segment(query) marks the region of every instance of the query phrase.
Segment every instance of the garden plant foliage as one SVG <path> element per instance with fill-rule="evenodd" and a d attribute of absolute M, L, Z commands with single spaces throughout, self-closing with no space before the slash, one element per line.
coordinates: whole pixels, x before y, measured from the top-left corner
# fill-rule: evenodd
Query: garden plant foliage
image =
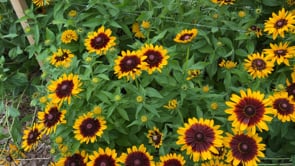
<path fill-rule="evenodd" d="M 237 0 L 127 0 L 52 1 L 35 0 L 28 2 L 29 8 L 21 19 L 12 23 L 10 28 L 3 20 L 6 15 L 0 15 L 1 32 L 1 60 L 0 65 L 1 92 L 6 95 L 5 86 L 18 86 L 10 83 L 18 83 L 32 91 L 30 104 L 39 109 L 34 116 L 34 120 L 29 119 L 21 132 L 21 121 L 11 128 L 11 132 L 0 137 L 9 137 L 24 151 L 34 151 L 46 135 L 50 137 L 54 163 L 58 165 L 74 162 L 90 165 L 106 163 L 113 165 L 160 165 L 166 166 L 172 163 L 180 165 L 248 165 L 286 163 L 295 163 L 295 42 L 295 2 L 291 0 L 257 0 L 253 1 Z M 20 79 L 33 70 L 39 64 L 41 73 L 37 80 Z M 18 107 L 12 106 L 6 115 L 14 119 L 20 116 Z M 7 59 L 16 63 L 22 60 L 25 66 L 22 71 L 18 67 L 8 68 Z M 30 26 L 22 36 L 19 27 L 19 21 L 27 21 Z M 36 43 L 29 45 L 25 40 L 25 35 L 32 35 Z M 5 98 L 1 95 L 1 107 L 6 108 Z M 13 92 L 15 97 L 23 91 Z"/>

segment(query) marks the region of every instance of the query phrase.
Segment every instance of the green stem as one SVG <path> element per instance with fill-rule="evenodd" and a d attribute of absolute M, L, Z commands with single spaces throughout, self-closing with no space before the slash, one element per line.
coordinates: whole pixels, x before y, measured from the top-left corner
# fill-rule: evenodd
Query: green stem
<path fill-rule="evenodd" d="M 188 46 L 186 51 L 186 55 L 184 67 L 184 71 L 187 71 L 189 58 L 190 52 L 190 47 Z"/>
<path fill-rule="evenodd" d="M 180 118 L 182 123 L 184 123 L 183 115 L 182 114 L 180 110 L 181 109 L 177 109 L 177 112 Z"/>

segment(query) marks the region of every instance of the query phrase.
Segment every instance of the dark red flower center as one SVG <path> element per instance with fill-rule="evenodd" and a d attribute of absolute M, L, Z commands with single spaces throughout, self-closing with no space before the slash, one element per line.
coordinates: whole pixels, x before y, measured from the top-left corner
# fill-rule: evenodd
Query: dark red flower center
<path fill-rule="evenodd" d="M 64 165 L 65 166 L 86 166 L 86 164 L 84 162 L 84 158 L 79 154 L 75 154 L 71 156 L 66 158 Z"/>
<path fill-rule="evenodd" d="M 11 155 L 7 155 L 9 156 L 6 156 L 5 160 L 6 158 L 6 161 L 11 162 L 13 161 L 13 157 L 12 159 Z"/>
<path fill-rule="evenodd" d="M 133 152 L 129 154 L 128 155 L 126 159 L 125 164 L 127 166 L 149 166 L 151 165 L 150 161 L 148 157 L 145 153 L 138 151 L 137 152 Z"/>
<path fill-rule="evenodd" d="M 281 49 L 280 50 L 276 50 L 274 51 L 275 55 L 279 57 L 284 56 L 286 55 L 287 51 L 288 50 Z"/>
<path fill-rule="evenodd" d="M 213 142 L 215 138 L 215 134 L 213 129 L 209 126 L 201 124 L 193 124 L 185 133 L 185 141 L 188 146 L 191 146 L 193 151 L 201 152 L 203 151 L 207 151 L 213 144 Z"/>
<path fill-rule="evenodd" d="M 187 34 L 183 34 L 180 38 L 180 40 L 185 41 L 185 40 L 189 40 L 193 35 L 193 33 L 185 33 Z"/>
<path fill-rule="evenodd" d="M 56 62 L 63 61 L 69 57 L 69 54 L 66 52 L 62 52 L 64 53 L 60 56 L 55 56 L 55 60 L 58 61 Z"/>
<path fill-rule="evenodd" d="M 39 135 L 42 134 L 37 130 L 39 129 L 35 129 L 31 131 L 30 131 L 28 135 L 27 142 L 29 145 L 32 144 L 36 143 L 38 140 Z"/>
<path fill-rule="evenodd" d="M 288 20 L 284 19 L 282 19 L 278 20 L 275 24 L 275 28 L 278 29 L 282 28 L 283 27 L 288 24 Z"/>
<path fill-rule="evenodd" d="M 278 98 L 280 99 L 276 99 L 273 103 L 273 107 L 277 110 L 279 114 L 284 115 L 288 115 L 293 113 L 294 111 L 294 105 L 287 100 L 288 99 L 282 98 Z"/>
<path fill-rule="evenodd" d="M 133 56 L 125 56 L 121 61 L 119 65 L 123 73 L 124 72 L 129 72 L 140 68 L 137 66 L 139 66 L 141 62 L 140 58 L 139 58 L 135 55 L 131 55 Z"/>
<path fill-rule="evenodd" d="M 95 37 L 92 39 L 91 39 L 90 43 L 91 47 L 95 48 L 93 49 L 98 49 L 98 50 L 103 48 L 107 46 L 107 45 L 110 40 L 110 39 L 106 34 L 102 33 L 99 34 Z"/>
<path fill-rule="evenodd" d="M 249 28 L 253 31 L 256 31 L 257 27 L 256 25 L 253 25 Z"/>
<path fill-rule="evenodd" d="M 230 143 L 230 147 L 232 150 L 232 155 L 239 160 L 246 162 L 247 161 L 253 160 L 258 154 L 257 149 L 258 151 L 258 146 L 255 140 L 252 138 L 246 135 L 242 134 L 238 135 L 235 135 L 232 139 Z"/>
<path fill-rule="evenodd" d="M 88 118 L 84 120 L 83 121 L 80 126 L 80 130 L 81 134 L 85 137 L 90 137 L 95 136 L 97 132 L 98 132 L 101 127 L 101 125 L 98 119 Z"/>
<path fill-rule="evenodd" d="M 254 98 L 249 97 L 245 97 L 240 100 L 240 101 L 236 106 L 234 110 L 234 112 L 237 116 L 238 121 L 247 125 L 252 125 L 256 124 L 261 121 L 265 112 L 265 107 L 262 101 L 258 100 Z"/>
<path fill-rule="evenodd" d="M 100 155 L 95 159 L 94 166 L 115 166 L 116 164 L 116 162 L 114 158 L 111 158 L 113 157 L 105 154 L 101 155 Z"/>
<path fill-rule="evenodd" d="M 74 85 L 73 81 L 71 80 L 66 80 L 62 81 L 59 85 L 58 83 L 56 90 L 56 94 L 58 98 L 64 98 L 70 96 L 72 92 Z"/>
<path fill-rule="evenodd" d="M 49 113 L 45 114 L 45 117 L 44 122 L 47 127 L 51 127 L 57 124 L 60 120 L 61 114 L 62 114 L 58 109 L 57 107 L 52 107 L 51 109 L 50 107 Z"/>
<path fill-rule="evenodd" d="M 151 139 L 155 145 L 159 145 L 161 143 L 161 139 L 162 139 L 161 133 L 160 133 L 157 131 L 153 131 L 153 133 L 151 135 Z"/>
<path fill-rule="evenodd" d="M 159 51 L 149 50 L 143 54 L 148 57 L 145 60 L 145 62 L 147 62 L 150 68 L 154 67 L 158 67 L 161 63 L 163 58 L 162 54 Z"/>
<path fill-rule="evenodd" d="M 266 62 L 262 59 L 254 59 L 252 62 L 251 66 L 256 70 L 264 70 L 266 67 Z"/>
<path fill-rule="evenodd" d="M 163 165 L 164 166 L 182 166 L 181 162 L 179 160 L 175 159 L 170 159 L 166 161 L 165 161 Z"/>

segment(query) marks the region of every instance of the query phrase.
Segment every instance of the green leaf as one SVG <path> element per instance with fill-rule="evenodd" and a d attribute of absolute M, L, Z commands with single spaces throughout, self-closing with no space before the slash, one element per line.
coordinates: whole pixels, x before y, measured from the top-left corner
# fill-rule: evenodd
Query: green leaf
<path fill-rule="evenodd" d="M 18 34 L 12 33 L 9 34 L 1 36 L 1 38 L 14 38 L 18 36 Z"/>
<path fill-rule="evenodd" d="M 203 118 L 203 113 L 200 107 L 198 106 L 196 106 L 196 110 L 197 118 Z"/>
<path fill-rule="evenodd" d="M 7 106 L 8 116 L 15 118 L 19 116 L 20 116 L 20 114 L 19 110 L 13 107 L 9 106 L 8 108 Z"/>
<path fill-rule="evenodd" d="M 163 39 L 167 32 L 167 29 L 163 31 L 159 34 L 151 39 L 151 43 L 156 43 L 158 40 Z"/>
<path fill-rule="evenodd" d="M 283 4 L 281 3 L 284 1 L 279 2 L 281 1 L 275 0 L 262 0 L 262 3 L 267 6 L 273 6 L 271 7 L 275 6 L 279 6 Z"/>
<path fill-rule="evenodd" d="M 146 95 L 150 97 L 163 98 L 163 97 L 156 89 L 149 87 L 145 89 Z"/>
<path fill-rule="evenodd" d="M 126 111 L 127 110 L 122 109 L 118 107 L 117 109 L 119 114 L 120 114 L 122 118 L 128 121 L 129 121 L 129 117 Z"/>
<path fill-rule="evenodd" d="M 55 41 L 55 34 L 48 28 L 46 28 L 46 39 L 48 40 Z"/>
<path fill-rule="evenodd" d="M 158 117 L 160 117 L 160 115 L 159 115 L 157 110 L 151 105 L 144 104 L 144 108 L 146 109 Z"/>
<path fill-rule="evenodd" d="M 204 69 L 209 63 L 210 62 L 206 62 L 200 61 L 202 62 L 198 62 L 193 65 L 188 68 L 190 69 Z"/>
<path fill-rule="evenodd" d="M 243 49 L 236 49 L 235 52 L 236 55 L 243 57 L 247 57 L 248 55 L 248 53 Z"/>

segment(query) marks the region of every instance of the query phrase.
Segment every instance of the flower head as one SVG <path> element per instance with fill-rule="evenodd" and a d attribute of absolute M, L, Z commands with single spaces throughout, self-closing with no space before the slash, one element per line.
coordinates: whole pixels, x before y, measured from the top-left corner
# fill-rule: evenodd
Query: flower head
<path fill-rule="evenodd" d="M 105 129 L 107 128 L 106 123 L 106 122 L 103 117 L 94 117 L 93 113 L 91 112 L 87 112 L 89 113 L 84 114 L 78 118 L 75 122 L 73 127 L 74 129 L 75 138 L 81 142 L 82 143 L 86 142 L 84 143 L 88 144 L 89 142 L 94 143 L 98 137 L 96 136 L 101 137 Z"/>
<path fill-rule="evenodd" d="M 174 39 L 175 42 L 180 43 L 188 43 L 192 41 L 197 35 L 198 34 L 198 30 L 194 28 L 194 29 L 189 30 L 187 29 L 182 30 L 180 33 L 178 33 Z"/>
<path fill-rule="evenodd" d="M 264 49 L 264 54 L 275 60 L 278 64 L 284 63 L 285 65 L 290 66 L 289 61 L 289 59 L 293 58 L 295 55 L 295 46 L 290 46 L 289 48 L 289 44 L 288 42 L 282 43 L 281 42 L 278 44 L 279 45 L 270 43 L 270 49 Z"/>
<path fill-rule="evenodd" d="M 270 97 L 270 99 L 272 103 L 272 107 L 273 107 L 275 111 L 274 115 L 281 121 L 284 122 L 291 121 L 295 122 L 295 101 L 293 101 L 293 96 L 289 96 L 288 93 L 289 92 L 278 92 L 276 93 Z"/>
<path fill-rule="evenodd" d="M 279 12 L 278 14 L 274 13 L 272 13 L 272 17 L 271 17 L 264 23 L 265 27 L 264 31 L 268 33 L 269 35 L 272 34 L 273 41 L 274 40 L 276 39 L 278 35 L 283 38 L 285 37 L 285 32 L 287 32 L 294 28 L 295 20 L 295 15 L 293 15 L 287 11 L 285 11 L 285 8 L 282 8 Z"/>
<path fill-rule="evenodd" d="M 66 68 L 70 66 L 71 63 L 74 56 L 70 50 L 66 49 L 61 49 L 59 48 L 56 53 L 55 51 L 51 57 L 50 62 L 50 63 L 55 66 L 58 67 L 66 67 Z"/>
<path fill-rule="evenodd" d="M 48 134 L 47 135 L 53 132 L 55 132 L 56 128 L 59 124 L 65 124 L 66 122 L 65 118 L 66 110 L 59 110 L 59 106 L 55 104 L 47 104 L 47 105 L 44 112 L 38 112 L 38 118 L 40 122 L 40 126 L 42 130 L 43 129 L 44 134 Z"/>
<path fill-rule="evenodd" d="M 50 85 L 48 87 L 49 92 L 51 92 L 48 97 L 51 98 L 53 103 L 61 103 L 64 101 L 68 101 L 66 102 L 71 103 L 71 96 L 75 96 L 79 94 L 82 90 L 80 87 L 82 86 L 82 84 L 79 79 L 78 75 L 75 75 L 71 73 L 71 74 L 68 75 L 64 74 L 56 80 L 55 81 L 51 81 Z"/>
<path fill-rule="evenodd" d="M 149 140 L 149 143 L 153 145 L 156 148 L 160 148 L 160 147 L 162 144 L 163 137 L 163 133 L 160 132 L 158 128 L 155 127 L 151 130 L 149 130 L 147 136 Z"/>
<path fill-rule="evenodd" d="M 37 7 L 41 7 L 46 6 L 50 4 L 51 0 L 32 0 L 32 3 L 36 5 Z"/>
<path fill-rule="evenodd" d="M 186 162 L 183 156 L 179 154 L 174 153 L 170 153 L 164 156 L 160 156 L 160 164 L 159 162 L 158 166 L 185 166 L 185 162 Z"/>
<path fill-rule="evenodd" d="M 86 166 L 87 162 L 88 158 L 87 160 L 86 152 L 84 151 L 80 152 L 77 152 L 71 155 L 66 156 L 59 159 L 59 161 L 55 164 L 58 166 L 73 166 L 71 165 L 80 166 Z"/>
<path fill-rule="evenodd" d="M 28 151 L 26 152 L 33 150 L 31 149 L 35 149 L 38 145 L 39 141 L 40 140 L 42 135 L 41 136 L 42 131 L 39 124 L 33 124 L 33 126 L 32 127 L 28 127 L 24 130 L 23 134 L 22 149 L 23 147 L 24 151 Z"/>
<path fill-rule="evenodd" d="M 141 56 L 144 56 L 145 58 L 144 62 L 148 63 L 147 64 L 147 68 L 146 68 L 149 74 L 151 74 L 156 70 L 160 72 L 161 72 L 161 70 L 166 64 L 167 66 L 167 60 L 169 57 L 167 54 L 167 50 L 165 49 L 161 46 L 157 45 L 155 46 L 151 44 L 146 44 L 140 49 L 139 53 L 140 51 Z"/>
<path fill-rule="evenodd" d="M 92 155 L 89 156 L 90 161 L 88 162 L 87 166 L 117 166 L 119 165 L 117 159 L 117 155 L 116 150 L 112 149 L 111 149 L 107 147 L 107 148 L 104 149 L 100 148 L 96 151 L 94 151 Z"/>
<path fill-rule="evenodd" d="M 246 70 L 247 70 L 254 79 L 257 77 L 258 78 L 264 78 L 268 76 L 273 71 L 274 63 L 274 62 L 269 56 L 265 57 L 264 54 L 256 53 L 255 53 L 248 55 L 248 58 L 246 59 L 245 60 L 244 66 Z"/>
<path fill-rule="evenodd" d="M 146 65 L 148 65 L 144 61 L 146 58 L 146 56 L 140 56 L 139 52 L 137 51 L 131 51 L 127 50 L 126 52 L 124 51 L 121 52 L 122 56 L 119 56 L 115 61 L 115 65 L 114 69 L 115 73 L 118 77 L 120 80 L 122 77 L 126 77 L 128 81 L 130 78 L 134 80 L 136 77 L 140 75 L 142 70 L 146 69 Z"/>
<path fill-rule="evenodd" d="M 265 157 L 265 155 L 261 152 L 266 149 L 265 148 L 265 144 L 261 144 L 262 140 L 263 139 L 256 134 L 252 134 L 250 133 L 246 134 L 240 133 L 242 134 L 236 133 L 234 135 L 227 133 L 227 138 L 226 136 L 224 140 L 225 142 L 225 146 L 230 148 L 229 152 L 227 156 L 227 162 L 231 162 L 235 166 L 240 164 L 241 163 L 246 166 L 252 166 L 257 165 L 257 162 L 260 162 L 259 157 Z"/>
<path fill-rule="evenodd" d="M 132 146 L 132 148 L 127 148 L 127 153 L 122 153 L 118 160 L 119 160 L 119 162 L 127 166 L 155 166 L 155 164 L 153 161 L 153 156 L 150 155 L 149 152 L 146 151 L 146 147 L 142 144 L 137 148 L 136 146 Z"/>
<path fill-rule="evenodd" d="M 201 74 L 201 70 L 197 69 L 190 69 L 190 71 L 189 69 L 187 73 L 188 75 L 186 78 L 186 80 L 192 80 L 192 79 L 197 77 Z"/>
<path fill-rule="evenodd" d="M 65 31 L 64 31 L 61 36 L 61 40 L 63 44 L 64 43 L 67 44 L 73 42 L 71 41 L 76 41 L 78 40 L 78 36 L 76 32 L 76 31 L 70 29 Z"/>
<path fill-rule="evenodd" d="M 75 10 L 71 10 L 68 12 L 68 16 L 71 17 L 76 17 L 77 15 L 77 11 Z"/>
<path fill-rule="evenodd" d="M 223 59 L 219 64 L 219 66 L 223 68 L 230 69 L 235 68 L 237 66 L 237 62 L 234 62 L 229 60 L 225 60 Z"/>
<path fill-rule="evenodd" d="M 134 33 L 135 37 L 140 38 L 145 38 L 144 34 L 141 32 L 139 23 L 138 22 L 134 22 L 132 25 L 132 32 Z"/>
<path fill-rule="evenodd" d="M 93 52 L 94 52 L 99 55 L 105 54 L 110 48 L 116 45 L 115 41 L 117 37 L 111 36 L 112 32 L 110 29 L 105 29 L 104 25 L 95 32 L 92 32 L 87 35 L 89 36 L 85 39 L 84 44 L 88 52 L 92 53 Z"/>
<path fill-rule="evenodd" d="M 240 96 L 233 94 L 232 95 L 230 99 L 232 101 L 227 101 L 225 104 L 231 108 L 226 109 L 225 112 L 230 115 L 228 118 L 229 121 L 233 121 L 232 126 L 238 131 L 242 131 L 246 130 L 246 129 L 252 133 L 256 133 L 256 126 L 260 131 L 265 130 L 269 130 L 268 126 L 265 122 L 269 122 L 272 120 L 272 116 L 269 116 L 269 114 L 273 114 L 274 112 L 270 104 L 271 104 L 269 99 L 264 99 L 264 94 L 258 91 L 252 91 L 251 89 L 247 89 L 247 91 L 241 90 L 240 91 Z"/>
<path fill-rule="evenodd" d="M 178 103 L 176 99 L 171 99 L 173 100 L 169 100 L 167 105 L 164 105 L 163 107 L 169 110 L 175 110 L 177 108 L 178 104 Z"/>
<path fill-rule="evenodd" d="M 183 127 L 178 128 L 177 133 L 179 134 L 177 143 L 175 144 L 182 145 L 181 150 L 186 150 L 186 153 L 192 157 L 194 162 L 196 162 L 200 160 L 200 159 L 204 160 L 211 159 L 212 157 L 212 153 L 213 153 L 217 154 L 218 152 L 217 148 L 222 146 L 222 135 L 220 134 L 224 133 L 219 129 L 220 125 L 214 125 L 214 121 L 212 120 L 204 119 L 200 118 L 199 120 L 195 118 L 189 118 L 187 123 L 185 123 Z"/>

